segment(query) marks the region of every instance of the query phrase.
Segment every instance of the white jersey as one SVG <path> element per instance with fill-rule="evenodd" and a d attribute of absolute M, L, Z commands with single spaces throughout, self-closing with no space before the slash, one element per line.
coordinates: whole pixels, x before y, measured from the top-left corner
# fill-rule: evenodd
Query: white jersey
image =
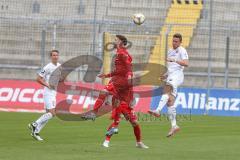
<path fill-rule="evenodd" d="M 169 58 L 173 58 L 177 60 L 181 60 L 188 59 L 188 54 L 186 50 L 186 49 L 181 46 L 180 46 L 176 49 L 170 49 L 168 52 L 168 53 L 167 57 Z M 182 66 L 175 62 L 167 62 L 168 74 L 177 73 L 175 72 L 180 72 L 182 73 L 184 69 L 184 66 Z"/>
<path fill-rule="evenodd" d="M 58 65 L 56 65 L 51 62 L 51 63 L 48 64 L 44 67 L 43 68 L 38 74 L 40 76 L 44 78 L 42 79 L 44 79 L 46 83 L 51 84 L 51 85 L 56 87 L 58 84 L 61 74 L 60 67 L 58 67 L 62 64 L 58 63 L 56 64 Z M 49 88 L 45 86 L 44 89 L 44 93 L 42 94 L 47 95 L 56 96 L 56 91 L 53 89 L 49 89 Z M 55 69 L 59 68 L 58 69 L 58 70 Z"/>

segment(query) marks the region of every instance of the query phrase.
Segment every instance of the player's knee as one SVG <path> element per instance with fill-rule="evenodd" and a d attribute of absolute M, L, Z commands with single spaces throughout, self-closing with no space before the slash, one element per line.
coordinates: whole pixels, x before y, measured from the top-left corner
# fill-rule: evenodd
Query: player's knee
<path fill-rule="evenodd" d="M 169 107 L 174 105 L 175 104 L 171 101 L 168 101 L 167 106 Z"/>
<path fill-rule="evenodd" d="M 51 113 L 53 117 L 56 116 L 56 112 L 55 109 L 51 109 L 47 111 Z"/>
<path fill-rule="evenodd" d="M 132 127 L 136 127 L 138 124 L 138 122 L 136 121 L 131 121 L 131 123 Z"/>
<path fill-rule="evenodd" d="M 174 105 L 175 101 L 175 97 L 171 95 L 170 94 L 169 99 L 167 103 L 168 108 L 169 107 Z"/>

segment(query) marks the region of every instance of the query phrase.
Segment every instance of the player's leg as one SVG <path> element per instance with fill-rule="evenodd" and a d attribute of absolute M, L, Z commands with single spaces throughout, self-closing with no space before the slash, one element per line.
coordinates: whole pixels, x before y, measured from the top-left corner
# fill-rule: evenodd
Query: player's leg
<path fill-rule="evenodd" d="M 28 125 L 32 132 L 31 135 L 37 140 L 41 141 L 43 140 L 40 136 L 39 134 L 40 132 L 50 119 L 51 119 L 56 115 L 55 108 L 56 104 L 56 100 L 55 96 L 48 96 L 44 95 L 44 101 L 46 112 L 46 113 L 39 117 L 36 121 L 31 123 L 31 124 Z"/>
<path fill-rule="evenodd" d="M 106 140 L 110 140 L 110 137 L 115 134 L 118 134 L 118 126 L 120 121 L 114 121 L 109 127 L 106 134 Z"/>
<path fill-rule="evenodd" d="M 118 133 L 118 126 L 120 122 L 120 114 L 117 109 L 115 109 L 114 113 L 115 111 L 114 115 L 112 115 L 113 122 L 111 124 L 108 128 L 107 131 L 106 135 L 105 140 L 102 145 L 105 147 L 109 147 L 110 140 L 113 135 Z"/>
<path fill-rule="evenodd" d="M 111 116 L 111 119 L 113 119 L 113 123 L 109 126 L 107 131 L 105 140 L 103 144 L 104 147 L 109 147 L 109 143 L 112 136 L 112 135 L 117 134 L 118 134 L 118 126 L 120 122 L 121 107 L 118 107 L 120 103 L 120 102 L 117 98 L 113 96 L 112 99 L 112 104 L 113 108 Z"/>
<path fill-rule="evenodd" d="M 56 114 L 55 108 L 51 109 L 47 109 L 47 112 L 43 115 L 37 120 L 36 121 L 37 125 L 38 124 L 36 128 L 35 133 L 40 133 L 40 132 L 50 119 L 52 119 Z"/>
<path fill-rule="evenodd" d="M 106 91 L 101 91 L 99 94 L 99 95 L 95 103 L 93 108 L 94 112 L 98 113 L 97 112 L 98 110 L 102 105 L 105 101 L 106 97 L 108 96 L 108 92 Z"/>
<path fill-rule="evenodd" d="M 163 93 L 160 100 L 158 107 L 157 106 L 156 110 L 150 110 L 148 111 L 150 114 L 155 116 L 158 117 L 160 116 L 161 111 L 165 105 L 166 105 L 169 100 L 169 95 L 171 95 L 172 90 L 172 86 L 168 84 L 166 84 L 163 88 Z"/>
<path fill-rule="evenodd" d="M 149 148 L 149 147 L 145 145 L 142 141 L 141 132 L 141 128 L 138 122 L 137 121 L 137 117 L 134 113 L 132 109 L 133 108 L 128 107 L 127 104 L 122 104 L 122 112 L 124 116 L 131 124 L 133 128 L 134 133 L 136 140 L 136 147 L 141 148 L 145 148 L 145 149 Z"/>
<path fill-rule="evenodd" d="M 169 100 L 167 104 L 168 108 L 168 116 L 171 124 L 171 128 L 167 136 L 167 137 L 171 137 L 172 136 L 179 131 L 180 131 L 180 129 L 178 125 L 177 126 L 176 113 L 176 109 L 174 105 L 175 100 L 175 96 L 174 95 L 170 95 L 170 96 Z"/>
<path fill-rule="evenodd" d="M 110 81 L 105 87 L 103 91 L 100 92 L 98 97 L 94 105 L 94 109 L 93 110 L 95 114 L 97 113 L 99 109 L 105 101 L 108 95 L 113 95 L 114 97 L 116 90 L 115 92 L 115 88 L 112 82 Z"/>
<path fill-rule="evenodd" d="M 141 128 L 138 122 L 136 121 L 132 122 L 134 121 L 130 121 L 131 124 L 133 128 L 134 133 L 136 140 L 136 147 L 140 148 L 144 148 L 145 149 L 149 148 L 149 147 L 145 145 L 142 141 L 141 134 Z"/>
<path fill-rule="evenodd" d="M 120 116 L 121 112 L 121 108 L 119 107 L 117 108 L 113 107 L 112 114 L 111 113 L 111 118 L 113 121 L 113 122 L 109 127 L 107 131 L 106 136 L 112 136 L 113 134 L 117 134 L 118 132 L 118 125 L 120 122 L 120 118 L 121 120 Z M 114 107 L 114 104 L 113 105 Z"/>
<path fill-rule="evenodd" d="M 183 82 L 184 78 L 183 73 L 179 73 L 175 75 L 174 75 L 172 79 L 171 86 L 172 84 L 172 91 L 170 95 L 169 96 L 169 100 L 167 104 L 168 108 L 168 116 L 171 123 L 171 128 L 167 136 L 168 137 L 170 137 L 179 131 L 180 131 L 180 129 L 178 125 L 177 126 L 176 113 L 176 109 L 174 105 L 176 96 L 177 96 L 177 90 L 178 86 L 180 86 Z"/>
<path fill-rule="evenodd" d="M 81 115 L 81 118 L 87 120 L 95 120 L 96 117 L 99 109 L 103 104 L 107 98 L 109 94 L 107 90 L 103 90 L 105 91 L 100 91 L 99 95 L 93 107 L 93 108 L 92 112 L 85 114 Z"/>

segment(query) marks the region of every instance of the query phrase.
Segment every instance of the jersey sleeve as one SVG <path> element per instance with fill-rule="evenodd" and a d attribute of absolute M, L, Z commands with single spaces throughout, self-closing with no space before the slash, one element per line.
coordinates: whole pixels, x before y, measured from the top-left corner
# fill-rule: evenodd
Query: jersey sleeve
<path fill-rule="evenodd" d="M 48 71 L 48 67 L 46 66 L 42 68 L 40 72 L 38 72 L 38 75 L 41 77 L 45 77 Z"/>
<path fill-rule="evenodd" d="M 181 58 L 182 60 L 189 59 L 187 51 L 184 49 L 182 49 L 181 52 Z"/>

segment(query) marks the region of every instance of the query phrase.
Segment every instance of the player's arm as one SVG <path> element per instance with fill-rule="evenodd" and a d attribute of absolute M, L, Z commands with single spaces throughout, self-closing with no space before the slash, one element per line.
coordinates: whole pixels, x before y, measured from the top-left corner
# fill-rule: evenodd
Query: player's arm
<path fill-rule="evenodd" d="M 167 58 L 167 61 L 170 62 L 174 62 L 182 66 L 188 67 L 189 63 L 189 60 L 187 59 L 178 60 L 174 58 Z"/>
<path fill-rule="evenodd" d="M 181 58 L 180 59 L 172 58 L 167 58 L 167 61 L 170 62 L 174 62 L 182 66 L 187 67 L 189 66 L 188 53 L 187 54 L 186 50 L 182 50 L 180 53 Z"/>
<path fill-rule="evenodd" d="M 160 79 L 163 80 L 167 79 L 168 75 L 169 74 L 164 74 L 162 75 L 161 75 Z"/>
<path fill-rule="evenodd" d="M 176 64 L 177 63 L 182 66 L 187 67 L 189 66 L 189 60 L 188 59 L 184 59 L 182 60 L 176 60 Z"/>
<path fill-rule="evenodd" d="M 37 77 L 36 81 L 40 84 L 49 88 L 49 89 L 53 89 L 54 87 L 50 85 L 45 81 L 43 77 L 46 76 L 47 72 L 48 74 L 48 69 L 46 65 L 37 75 Z"/>
<path fill-rule="evenodd" d="M 181 59 L 176 61 L 176 63 L 177 63 L 182 66 L 187 67 L 189 66 L 189 57 L 187 51 L 184 49 L 181 53 Z"/>
<path fill-rule="evenodd" d="M 112 77 L 116 75 L 123 75 L 128 74 L 129 69 L 129 65 L 131 65 L 127 63 L 127 56 L 123 54 L 118 54 L 116 58 L 120 61 L 122 61 L 119 63 L 124 64 L 125 64 L 124 66 L 126 67 L 122 67 L 122 65 L 120 66 L 116 65 L 114 70 L 110 73 L 106 74 L 102 74 L 98 75 L 98 77 L 103 78 L 108 78 Z"/>
<path fill-rule="evenodd" d="M 37 77 L 36 81 L 40 84 L 49 88 L 50 88 L 49 84 L 44 81 L 46 80 L 42 79 L 44 78 L 39 75 L 37 75 Z"/>
<path fill-rule="evenodd" d="M 116 75 L 117 72 L 115 70 L 112 72 L 107 74 L 103 74 L 103 73 L 98 75 L 99 78 L 109 78 L 115 75 Z"/>

